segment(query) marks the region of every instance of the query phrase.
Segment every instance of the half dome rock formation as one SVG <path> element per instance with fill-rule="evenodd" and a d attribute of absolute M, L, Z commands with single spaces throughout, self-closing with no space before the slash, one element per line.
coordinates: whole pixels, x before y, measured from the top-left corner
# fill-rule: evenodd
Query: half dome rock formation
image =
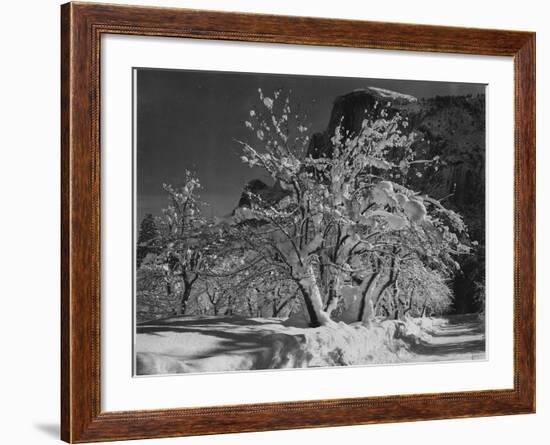
<path fill-rule="evenodd" d="M 360 130 L 364 119 L 368 116 L 375 118 L 379 117 L 382 110 L 386 109 L 389 113 L 395 113 L 399 111 L 418 110 L 418 99 L 413 96 L 379 88 L 369 87 L 365 89 L 358 89 L 344 95 L 340 96 L 335 99 L 327 128 L 324 132 L 314 134 L 311 139 L 309 147 L 308 154 L 315 158 L 324 157 L 329 157 L 332 149 L 330 140 L 339 124 L 348 134 L 357 134 Z"/>

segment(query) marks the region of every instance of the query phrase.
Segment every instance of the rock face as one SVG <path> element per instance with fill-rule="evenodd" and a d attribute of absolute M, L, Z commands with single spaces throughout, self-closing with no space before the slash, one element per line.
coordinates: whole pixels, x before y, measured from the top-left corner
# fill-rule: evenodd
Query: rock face
<path fill-rule="evenodd" d="M 266 184 L 262 181 L 258 179 L 250 180 L 245 186 L 238 203 L 238 207 L 250 207 L 251 205 L 250 193 L 255 194 L 261 194 L 267 192 L 271 187 Z"/>
<path fill-rule="evenodd" d="M 275 204 L 283 198 L 289 194 L 279 186 L 281 184 L 276 183 L 272 186 L 266 184 L 262 181 L 258 179 L 254 179 L 247 183 L 242 193 L 237 207 L 251 207 L 251 199 L 250 194 L 257 196 L 263 201 L 269 204 Z"/>

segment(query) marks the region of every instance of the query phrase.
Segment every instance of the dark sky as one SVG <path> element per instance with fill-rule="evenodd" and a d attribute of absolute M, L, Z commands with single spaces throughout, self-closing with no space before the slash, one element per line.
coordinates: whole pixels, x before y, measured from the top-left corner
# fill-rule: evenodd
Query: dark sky
<path fill-rule="evenodd" d="M 180 186 L 184 169 L 194 170 L 202 183 L 201 199 L 209 204 L 206 213 L 209 217 L 229 214 L 236 206 L 244 185 L 252 178 L 264 179 L 260 171 L 250 169 L 240 161 L 240 147 L 234 140 L 249 140 L 250 132 L 244 126 L 250 111 L 258 102 L 258 87 L 271 97 L 273 91 L 280 88 L 292 92 L 292 105 L 306 111 L 312 132 L 323 131 L 327 126 L 334 99 L 353 90 L 370 86 L 388 89 L 422 98 L 444 95 L 476 94 L 484 92 L 484 85 L 474 84 L 420 81 L 260 74 L 204 71 L 166 70 L 137 68 L 137 162 L 136 169 L 137 191 L 137 225 L 148 212 L 157 215 L 167 205 L 166 196 L 162 189 L 162 182 Z"/>

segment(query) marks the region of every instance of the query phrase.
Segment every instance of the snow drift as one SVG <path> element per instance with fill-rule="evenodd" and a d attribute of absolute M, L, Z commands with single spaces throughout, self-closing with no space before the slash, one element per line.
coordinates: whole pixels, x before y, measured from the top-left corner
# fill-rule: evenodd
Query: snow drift
<path fill-rule="evenodd" d="M 141 324 L 137 326 L 136 350 L 136 375 L 168 374 L 290 368 L 383 364 L 416 361 L 423 361 L 416 354 L 415 347 L 430 344 L 434 330 L 442 328 L 447 322 L 443 319 L 409 319 L 405 321 L 386 320 L 373 322 L 367 326 L 359 323 L 347 324 L 342 322 L 316 328 L 306 328 L 300 319 L 280 319 L 225 317 L 175 317 Z"/>

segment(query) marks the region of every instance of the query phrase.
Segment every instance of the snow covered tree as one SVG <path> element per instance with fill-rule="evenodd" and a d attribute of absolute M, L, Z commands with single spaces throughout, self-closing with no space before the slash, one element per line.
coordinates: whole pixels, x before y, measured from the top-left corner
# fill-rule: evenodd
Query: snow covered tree
<path fill-rule="evenodd" d="M 137 241 L 136 258 L 136 266 L 138 270 L 144 258 L 150 253 L 154 253 L 156 250 L 159 234 L 154 218 L 152 214 L 147 214 L 141 223 Z"/>
<path fill-rule="evenodd" d="M 160 249 L 156 262 L 163 269 L 166 285 L 167 295 L 176 294 L 177 306 L 174 311 L 179 315 L 185 314 L 192 289 L 205 265 L 205 235 L 206 221 L 201 216 L 197 192 L 200 188 L 200 182 L 191 171 L 185 171 L 183 180 L 184 186 L 177 188 L 166 184 L 162 185 L 168 195 L 169 203 L 168 207 L 163 210 L 163 215 L 157 219 L 157 224 L 160 234 Z"/>
<path fill-rule="evenodd" d="M 408 188 L 406 178 L 415 164 L 437 162 L 437 159 L 415 160 L 412 145 L 417 135 L 406 130 L 409 123 L 398 114 L 390 116 L 383 110 L 372 118 L 366 115 L 359 134 L 349 134 L 341 127 L 337 128 L 332 139 L 332 154 L 316 159 L 306 155 L 307 129 L 291 111 L 289 99 L 282 99 L 279 90 L 270 98 L 260 90 L 261 107 L 252 110 L 246 125 L 253 133 L 255 142 L 241 142 L 243 150 L 242 160 L 251 167 L 261 167 L 274 181 L 271 195 L 249 193 L 249 206 L 237 208 L 231 233 L 248 252 L 248 261 L 272 268 L 295 284 L 300 291 L 311 326 L 333 324 L 331 317 L 342 297 L 341 285 L 355 281 L 364 290 L 371 287 L 378 275 L 386 279 L 378 290 L 379 301 L 390 287 L 397 284 L 402 269 L 407 267 L 407 259 L 412 258 L 446 268 L 457 266 L 451 257 L 468 251 L 457 235 L 466 234 L 461 218 L 437 201 Z M 289 125 L 292 117 L 296 125 Z"/>

